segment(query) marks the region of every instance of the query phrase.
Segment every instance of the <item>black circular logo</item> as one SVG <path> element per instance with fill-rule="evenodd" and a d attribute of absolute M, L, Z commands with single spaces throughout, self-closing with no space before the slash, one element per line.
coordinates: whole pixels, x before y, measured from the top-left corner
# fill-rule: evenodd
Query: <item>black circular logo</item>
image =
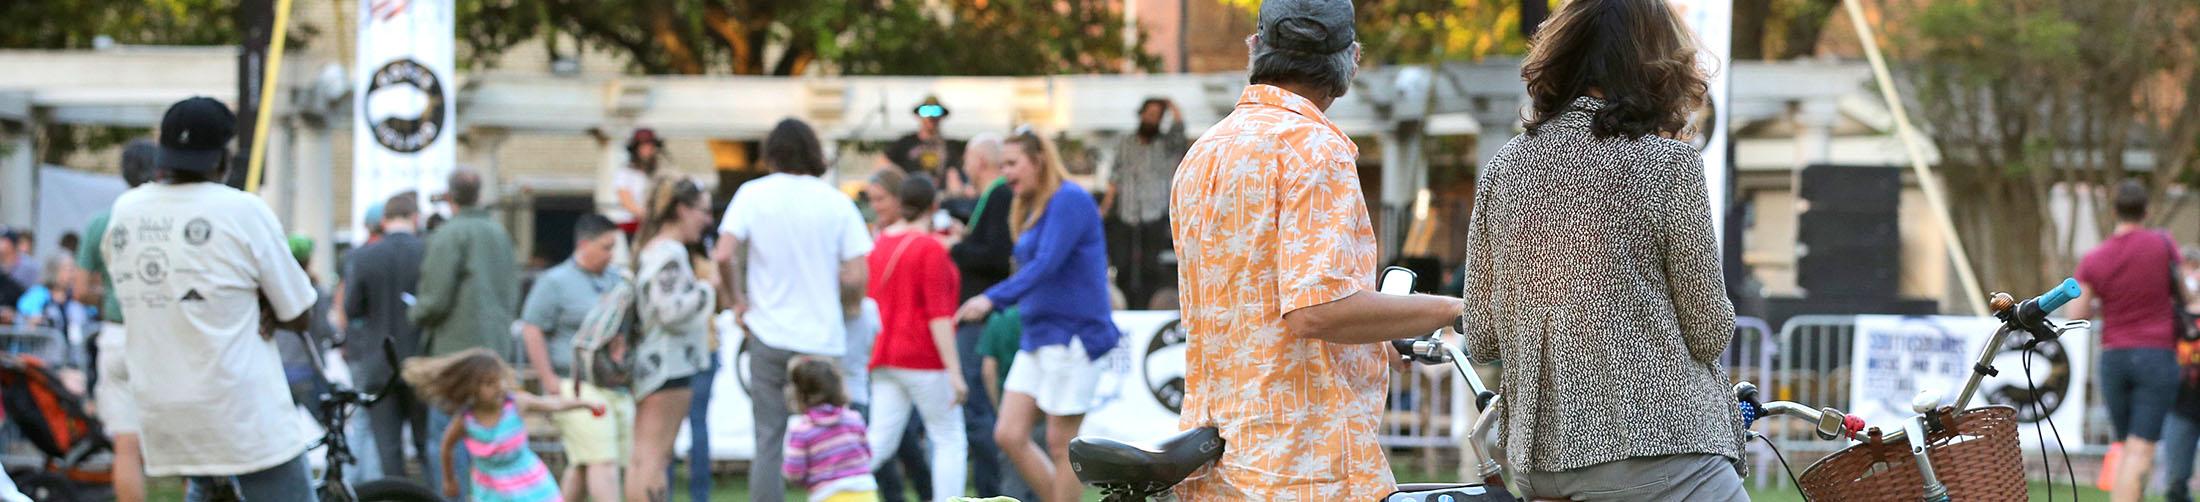
<path fill-rule="evenodd" d="M 140 278 L 148 284 L 161 284 L 169 273 L 169 264 L 164 252 L 156 246 L 139 256 L 138 263 Z"/>
<path fill-rule="evenodd" d="M 433 144 L 443 132 L 447 118 L 444 112 L 447 97 L 438 77 L 427 67 L 411 59 L 399 59 L 380 68 L 371 77 L 364 101 L 367 126 L 377 143 L 390 150 L 407 153 L 418 152 Z"/>
<path fill-rule="evenodd" d="M 186 242 L 192 245 L 203 245 L 210 239 L 211 229 L 211 225 L 204 217 L 191 220 L 184 229 L 184 238 Z"/>
<path fill-rule="evenodd" d="M 1989 403 L 2016 407 L 2016 418 L 2023 423 L 2034 423 L 2049 417 L 2064 404 L 2072 383 L 2070 357 L 2059 340 L 2045 340 L 2027 349 L 2024 345 L 2029 337 L 2013 336 L 2006 339 L 1996 354 L 1994 366 L 2000 370 L 2000 375 L 1982 382 L 1982 394 Z"/>
<path fill-rule="evenodd" d="M 1143 362 L 1140 366 L 1143 379 L 1147 388 L 1156 401 L 1172 413 L 1181 414 L 1185 391 L 1186 352 L 1188 348 L 1188 332 L 1180 319 L 1171 321 L 1151 335 L 1142 358 Z"/>

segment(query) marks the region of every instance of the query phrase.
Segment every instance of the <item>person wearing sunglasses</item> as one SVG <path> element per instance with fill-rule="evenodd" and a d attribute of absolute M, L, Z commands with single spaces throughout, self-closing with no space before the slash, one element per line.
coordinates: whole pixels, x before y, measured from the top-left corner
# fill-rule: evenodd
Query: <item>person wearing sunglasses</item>
<path fill-rule="evenodd" d="M 890 144 L 886 151 L 887 159 L 905 172 L 912 174 L 923 173 L 942 183 L 950 179 L 952 173 L 954 179 L 961 179 L 960 168 L 964 146 L 964 142 L 947 140 L 941 133 L 941 124 L 951 113 L 936 96 L 928 96 L 912 111 L 918 124 L 918 130 L 902 137 Z"/>

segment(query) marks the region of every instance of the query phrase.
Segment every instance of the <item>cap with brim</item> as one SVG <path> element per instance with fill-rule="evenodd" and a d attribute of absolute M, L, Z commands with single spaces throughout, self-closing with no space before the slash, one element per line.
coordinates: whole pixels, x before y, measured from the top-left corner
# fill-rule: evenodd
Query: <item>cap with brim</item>
<path fill-rule="evenodd" d="M 192 150 L 164 146 L 159 149 L 156 165 L 160 171 L 176 171 L 205 173 L 213 171 L 227 154 L 225 150 Z"/>
<path fill-rule="evenodd" d="M 170 107 L 164 115 L 158 137 L 159 150 L 155 165 L 161 171 L 173 171 L 207 173 L 222 165 L 227 154 L 226 147 L 235 134 L 236 126 L 235 116 L 225 105 L 211 98 L 193 97 L 178 102 Z"/>
<path fill-rule="evenodd" d="M 929 96 L 916 107 L 912 109 L 912 113 L 927 118 L 944 118 L 951 114 L 950 110 L 946 108 L 936 96 Z M 937 109 L 937 115 L 929 115 L 925 112 L 927 108 Z"/>
<path fill-rule="evenodd" d="M 1332 54 L 1350 48 L 1355 41 L 1354 8 L 1351 2 L 1346 0 L 1267 0 L 1261 4 L 1259 14 L 1259 30 L 1263 44 L 1273 48 L 1317 54 Z"/>

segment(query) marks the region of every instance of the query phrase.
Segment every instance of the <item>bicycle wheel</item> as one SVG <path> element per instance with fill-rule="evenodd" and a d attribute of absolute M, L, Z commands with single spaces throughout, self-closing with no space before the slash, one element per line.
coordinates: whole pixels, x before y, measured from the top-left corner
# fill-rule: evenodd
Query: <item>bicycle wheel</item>
<path fill-rule="evenodd" d="M 427 488 L 407 481 L 395 479 L 383 479 L 363 483 L 355 488 L 357 502 L 444 502 L 442 498 Z"/>

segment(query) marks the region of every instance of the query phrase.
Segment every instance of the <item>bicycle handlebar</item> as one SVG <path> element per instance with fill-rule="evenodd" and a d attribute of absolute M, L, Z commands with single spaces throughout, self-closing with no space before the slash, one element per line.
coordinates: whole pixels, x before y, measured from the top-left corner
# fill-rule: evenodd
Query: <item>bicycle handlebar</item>
<path fill-rule="evenodd" d="M 1817 425 L 1817 434 L 1820 438 L 1829 440 L 1838 438 L 1859 439 L 1866 426 L 1862 418 L 1844 413 L 1834 408 L 1813 409 L 1802 404 L 1785 401 L 1761 403 L 1757 401 L 1758 388 L 1749 382 L 1741 382 L 1735 386 L 1737 405 L 1741 409 L 1745 429 L 1752 427 L 1757 420 L 1773 416 L 1791 416 Z M 1899 430 L 1896 436 L 1886 436 L 1889 440 L 1900 435 Z"/>
<path fill-rule="evenodd" d="M 2052 313 L 2071 301 L 2081 296 L 2082 292 L 2080 285 L 2074 278 L 2067 278 L 2056 287 L 2037 297 L 2033 301 L 2043 313 Z"/>

